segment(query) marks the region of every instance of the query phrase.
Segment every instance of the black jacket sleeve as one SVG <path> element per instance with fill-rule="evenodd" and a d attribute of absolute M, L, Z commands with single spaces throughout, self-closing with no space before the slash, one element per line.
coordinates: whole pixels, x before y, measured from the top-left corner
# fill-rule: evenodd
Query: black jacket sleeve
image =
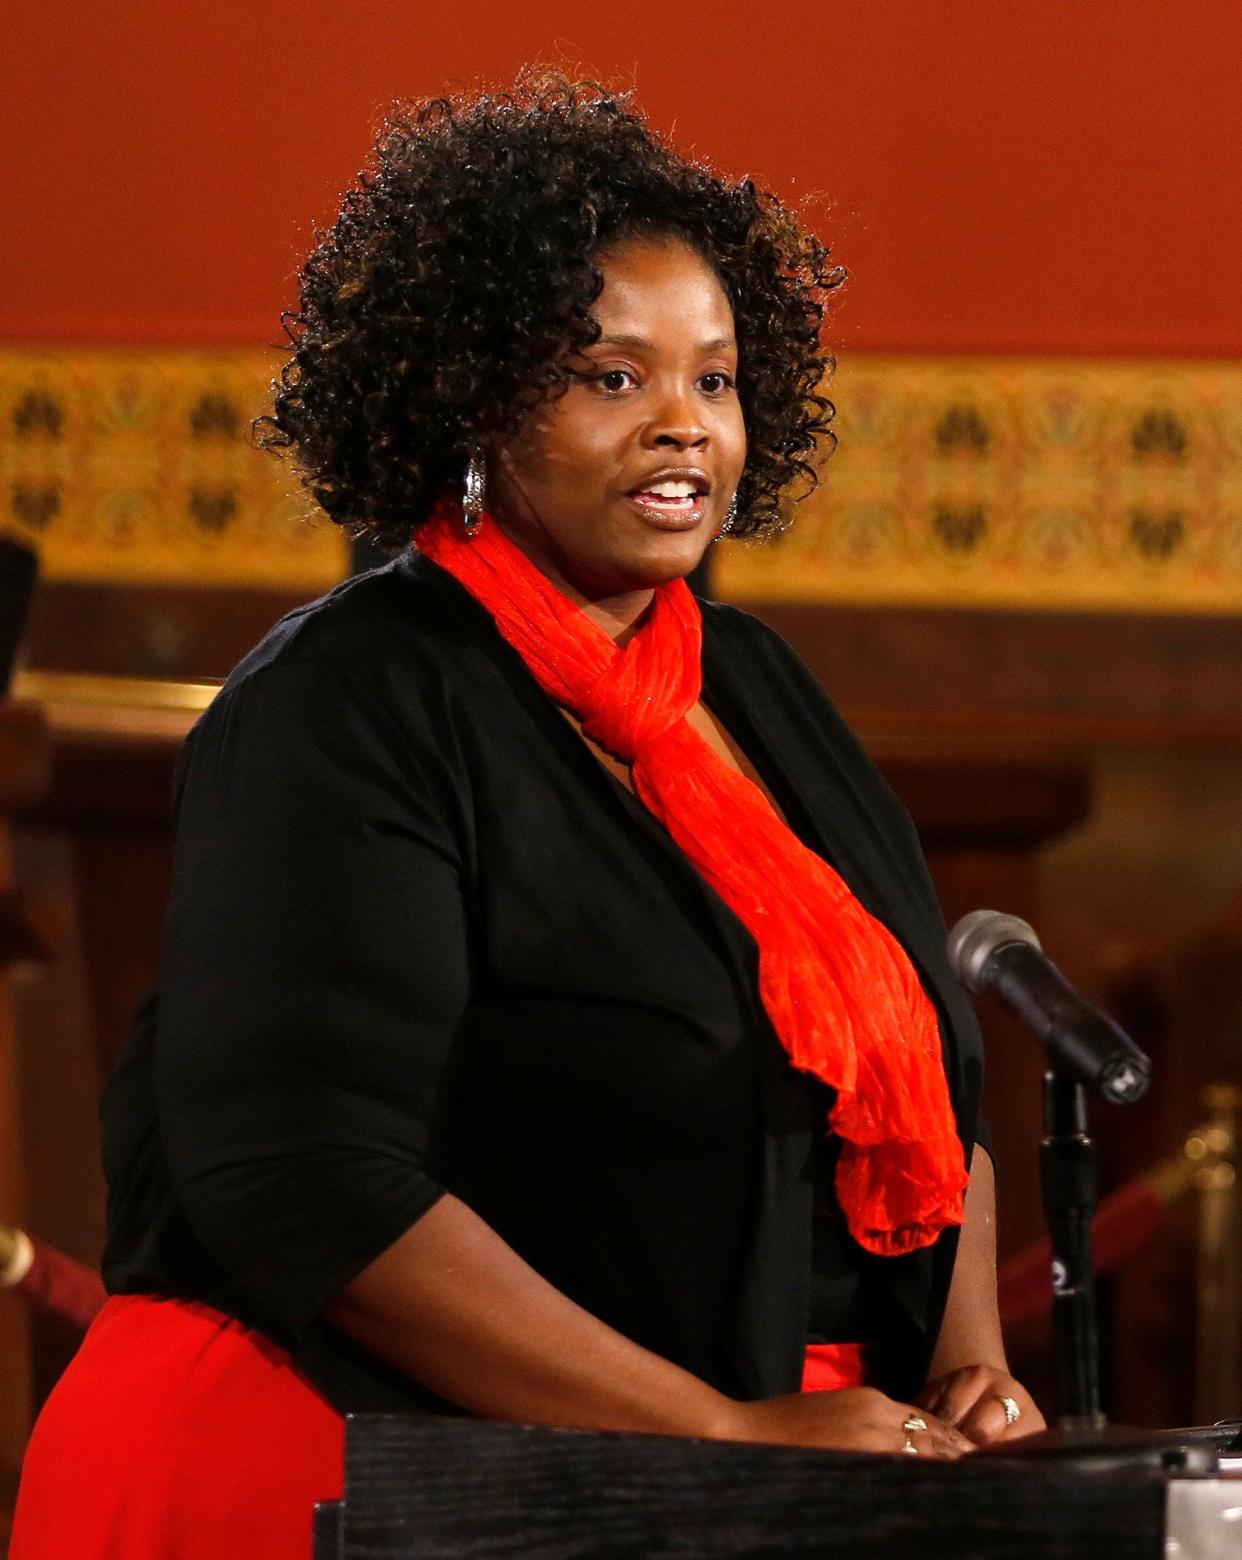
<path fill-rule="evenodd" d="M 262 668 L 223 691 L 195 731 L 180 794 L 174 888 L 165 935 L 154 1084 L 159 1128 L 174 1188 L 195 1237 L 224 1274 L 236 1310 L 279 1337 L 296 1338 L 334 1294 L 426 1211 L 443 1192 L 426 1170 L 453 1038 L 468 992 L 466 921 L 445 776 L 416 723 L 387 707 L 380 687 L 337 669 L 300 661 Z"/>

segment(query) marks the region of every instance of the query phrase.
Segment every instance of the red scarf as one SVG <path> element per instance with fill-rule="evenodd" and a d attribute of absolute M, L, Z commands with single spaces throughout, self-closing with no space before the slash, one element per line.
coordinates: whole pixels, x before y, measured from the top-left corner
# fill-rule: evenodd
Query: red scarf
<path fill-rule="evenodd" d="M 759 950 L 759 987 L 765 1010 L 791 1061 L 837 1091 L 828 1123 L 842 1141 L 836 1176 L 836 1192 L 852 1236 L 869 1252 L 894 1256 L 929 1245 L 946 1225 L 962 1223 L 966 1174 L 944 1074 L 937 1018 L 909 959 L 892 934 L 863 908 L 837 873 L 796 838 L 758 787 L 721 758 L 685 719 L 701 690 L 701 616 L 695 599 L 682 580 L 655 589 L 651 608 L 623 650 L 549 581 L 487 515 L 471 540 L 456 515 L 442 511 L 417 532 L 418 550 L 454 576 L 493 617 L 500 632 L 551 698 L 576 716 L 586 737 L 630 766 L 635 793 L 754 938 Z"/>

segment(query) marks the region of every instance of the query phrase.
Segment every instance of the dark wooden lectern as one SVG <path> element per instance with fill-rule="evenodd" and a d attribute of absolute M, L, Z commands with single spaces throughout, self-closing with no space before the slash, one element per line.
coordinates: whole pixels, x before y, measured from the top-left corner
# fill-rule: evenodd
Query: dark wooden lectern
<path fill-rule="evenodd" d="M 1235 1543 L 1241 1526 L 1230 1515 L 1242 1509 L 1242 1480 L 1174 1478 L 1145 1468 L 1092 1469 L 1066 1462 L 1022 1462 L 994 1457 L 948 1463 L 668 1438 L 387 1416 L 353 1416 L 347 1423 L 345 1501 L 318 1508 L 314 1560 L 632 1560 L 710 1560 L 737 1557 L 873 1560 L 1163 1560 L 1167 1531 L 1180 1523 L 1179 1560 L 1213 1560 L 1235 1551 L 1211 1546 L 1213 1532 Z"/>

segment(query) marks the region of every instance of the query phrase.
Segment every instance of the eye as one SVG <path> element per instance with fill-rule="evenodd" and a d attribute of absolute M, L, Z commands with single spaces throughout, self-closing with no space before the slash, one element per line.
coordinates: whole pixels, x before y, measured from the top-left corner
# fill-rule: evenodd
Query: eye
<path fill-rule="evenodd" d="M 723 371 L 712 371 L 702 376 L 699 382 L 702 389 L 709 395 L 719 395 L 734 388 L 735 382 L 731 376 Z"/>
<path fill-rule="evenodd" d="M 603 372 L 595 376 L 594 382 L 597 387 L 606 394 L 617 395 L 636 382 L 635 377 L 629 370 L 619 369 L 612 369 Z"/>

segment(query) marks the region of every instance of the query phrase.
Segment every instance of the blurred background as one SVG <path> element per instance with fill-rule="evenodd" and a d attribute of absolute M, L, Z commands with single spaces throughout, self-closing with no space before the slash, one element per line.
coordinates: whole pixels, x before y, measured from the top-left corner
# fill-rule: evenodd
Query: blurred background
<path fill-rule="evenodd" d="M 225 0 L 180 5 L 9 0 L 0 70 L 0 653 L 16 664 L 0 730 L 0 1218 L 90 1267 L 103 1240 L 96 1098 L 154 968 L 169 864 L 168 791 L 176 746 L 229 667 L 282 612 L 329 587 L 351 568 L 343 541 L 313 524 L 276 463 L 250 449 L 299 259 L 360 165 L 385 102 L 506 78 L 535 59 L 637 88 L 640 106 L 680 147 L 797 202 L 852 275 L 832 321 L 840 443 L 821 490 L 772 548 L 717 548 L 711 588 L 767 618 L 791 639 L 856 726 L 919 823 L 949 920 L 982 904 L 1026 915 L 1065 972 L 1125 1020 L 1156 1061 L 1151 1097 L 1135 1111 L 1094 1115 L 1111 1212 L 1101 1239 L 1106 1408 L 1127 1422 L 1164 1425 L 1242 1412 L 1242 1266 L 1232 1161 L 1242 1019 L 1242 245 L 1236 138 L 1242 118 L 1242 12 L 1232 0 L 1056 0 L 697 7 L 634 3 L 493 7 L 474 0 L 311 0 L 279 10 Z M 1052 1406 L 1036 1160 L 1041 1062 L 1033 1041 L 990 1011 L 988 1109 L 995 1134 L 1011 1360 Z M 0 1293 L 0 1472 L 10 1489 L 31 1417 L 76 1343 L 75 1325 L 21 1293 Z"/>

